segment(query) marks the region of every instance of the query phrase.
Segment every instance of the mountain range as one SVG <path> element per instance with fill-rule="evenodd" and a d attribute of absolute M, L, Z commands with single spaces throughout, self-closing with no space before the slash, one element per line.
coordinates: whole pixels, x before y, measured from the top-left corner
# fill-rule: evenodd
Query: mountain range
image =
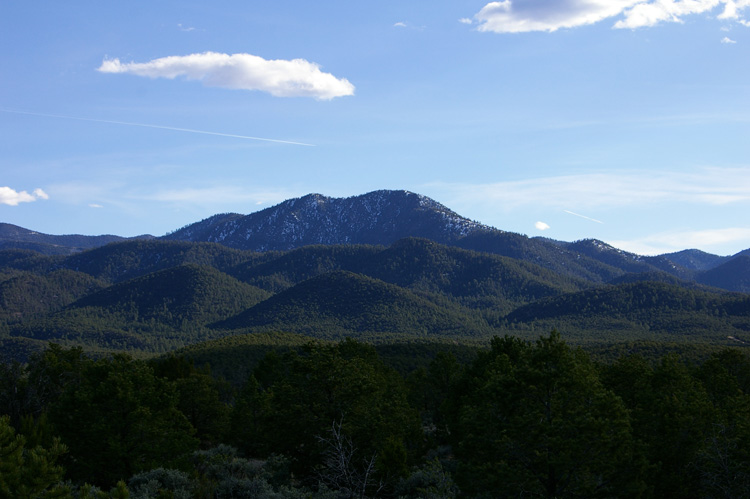
<path fill-rule="evenodd" d="M 656 256 L 642 256 L 620 250 L 595 239 L 565 242 L 542 238 L 532 238 L 519 234 L 503 231 L 465 218 L 430 198 L 407 191 L 380 190 L 348 198 L 330 198 L 316 193 L 285 201 L 275 206 L 247 215 L 233 213 L 219 214 L 186 226 L 160 237 L 145 235 L 128 238 L 111 235 L 92 236 L 43 234 L 8 224 L 0 224 L 0 249 L 29 249 L 48 255 L 69 255 L 115 242 L 156 239 L 169 241 L 212 242 L 231 248 L 256 252 L 284 251 L 311 245 L 339 245 L 356 244 L 388 246 L 403 238 L 416 237 L 455 247 L 505 256 L 538 264 L 556 272 L 595 282 L 607 282 L 623 274 L 662 271 L 680 278 L 728 290 L 744 292 L 750 291 L 750 248 L 732 256 L 719 256 L 692 249 Z"/>
<path fill-rule="evenodd" d="M 624 252 L 597 240 L 563 242 L 502 231 L 465 218 L 429 198 L 406 191 L 379 191 L 340 200 L 312 194 L 249 215 L 219 214 L 160 237 L 51 236 L 0 223 L 0 351 L 5 357 L 22 358 L 50 341 L 82 346 L 91 351 L 127 350 L 146 353 L 163 352 L 202 341 L 246 333 L 284 331 L 322 338 L 360 337 L 381 341 L 400 339 L 483 341 L 496 334 L 535 335 L 555 327 L 578 343 L 609 343 L 632 340 L 687 341 L 718 345 L 745 345 L 750 337 L 750 250 L 726 258 L 693 250 L 651 257 Z"/>

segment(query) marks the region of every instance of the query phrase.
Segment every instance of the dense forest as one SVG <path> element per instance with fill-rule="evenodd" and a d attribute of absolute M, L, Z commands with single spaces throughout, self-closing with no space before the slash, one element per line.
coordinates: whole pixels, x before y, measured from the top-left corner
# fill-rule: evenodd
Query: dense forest
<path fill-rule="evenodd" d="M 215 244 L 157 240 L 129 240 L 70 254 L 47 254 L 16 248 L 0 250 L 0 497 L 262 498 L 635 497 L 742 497 L 750 488 L 750 294 L 707 286 L 708 276 L 734 269 L 733 284 L 744 286 L 744 255 L 707 270 L 680 268 L 667 259 L 637 260 L 590 241 L 570 244 L 563 248 L 499 232 L 462 239 L 463 248 L 412 237 L 387 245 L 306 246 L 288 251 L 252 252 Z M 505 254 L 482 251 L 502 247 Z"/>
<path fill-rule="evenodd" d="M 558 271 L 533 261 L 443 245 L 424 239 L 406 238 L 387 247 L 370 245 L 308 246 L 288 251 L 258 253 L 230 248 L 214 243 L 193 243 L 157 240 L 135 240 L 116 243 L 68 255 L 48 255 L 21 249 L 0 250 L 0 353 L 4 361 L 24 361 L 51 341 L 67 347 L 79 346 L 92 356 L 125 351 L 137 358 L 169 352 L 195 343 L 249 333 L 291 332 L 319 339 L 340 340 L 348 336 L 378 344 L 405 340 L 428 342 L 442 340 L 487 344 L 493 336 L 511 335 L 530 340 L 555 328 L 571 344 L 597 347 L 631 341 L 701 343 L 717 348 L 750 344 L 750 296 L 688 281 L 641 262 L 624 262 L 618 253 L 594 262 L 582 252 L 580 260 L 590 259 L 585 270 Z M 581 244 L 572 246 L 582 251 L 604 251 L 598 246 Z M 534 241 L 524 240 L 514 251 L 523 253 Z"/>
<path fill-rule="evenodd" d="M 304 341 L 299 336 L 267 335 L 253 342 L 261 348 L 253 354 L 248 341 L 243 355 L 236 355 L 237 344 L 217 342 L 142 361 L 122 353 L 94 358 L 79 349 L 52 345 L 23 364 L 2 364 L 0 383 L 0 497 L 116 497 L 393 498 L 508 497 L 743 497 L 750 488 L 750 358 L 742 349 L 722 349 L 693 362 L 674 353 L 648 356 L 630 353 L 599 362 L 583 350 L 569 346 L 555 331 L 530 342 L 512 336 L 494 337 L 487 348 L 405 344 L 382 349 L 350 339 L 338 342 Z M 220 365 L 228 353 L 232 372 L 242 369 L 246 377 L 228 381 L 211 369 L 209 361 Z M 410 365 L 390 366 L 403 358 L 413 359 Z"/>

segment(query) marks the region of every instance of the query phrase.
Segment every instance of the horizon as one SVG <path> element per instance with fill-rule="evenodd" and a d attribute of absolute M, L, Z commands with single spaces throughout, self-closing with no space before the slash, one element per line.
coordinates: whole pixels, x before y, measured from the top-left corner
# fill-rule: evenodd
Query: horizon
<path fill-rule="evenodd" d="M 633 254 L 649 255 L 696 249 L 725 257 L 750 248 L 750 116 L 748 112 L 750 1 L 700 0 L 689 2 L 642 0 L 511 0 L 423 6 L 389 2 L 363 6 L 335 0 L 318 6 L 299 1 L 261 6 L 231 0 L 219 7 L 195 1 L 138 6 L 85 2 L 74 8 L 47 0 L 37 4 L 4 5 L 0 26 L 0 41 L 14 49 L 1 55 L 0 94 L 0 221 L 50 235 L 161 235 L 220 213 L 249 214 L 316 191 L 332 198 L 350 197 L 382 189 L 406 190 L 427 196 L 464 217 L 501 230 L 562 241 L 596 239 Z"/>
<path fill-rule="evenodd" d="M 98 234 L 67 233 L 63 234 L 52 234 L 44 233 L 45 235 L 58 236 L 81 236 L 86 237 L 109 236 L 124 237 L 128 238 L 149 237 L 159 238 L 167 236 L 179 231 L 191 225 L 205 221 L 216 216 L 235 214 L 245 217 L 277 206 L 291 200 L 297 200 L 309 196 L 322 196 L 334 200 L 347 199 L 345 198 L 335 198 L 319 193 L 308 193 L 306 195 L 294 198 L 290 198 L 274 205 L 262 208 L 257 211 L 244 214 L 233 212 L 229 212 L 217 213 L 177 228 L 168 231 L 162 234 L 141 233 L 130 236 L 123 236 L 114 233 Z M 552 241 L 571 244 L 576 242 L 589 240 L 600 241 L 594 238 L 584 238 L 567 241 L 555 239 L 542 235 L 533 236 L 526 234 L 516 233 L 526 237 L 546 239 Z M 358 197 L 377 192 L 408 192 L 415 195 L 422 196 L 421 194 L 405 190 L 380 190 L 349 197 Z M 493 227 L 476 220 L 469 220 L 494 230 L 509 232 L 497 227 Z M 673 251 L 668 253 L 676 253 L 682 251 L 703 251 L 697 248 L 684 248 L 681 250 Z M 637 254 L 640 256 L 659 256 L 667 253 L 653 253 L 651 254 Z M 727 255 L 718 255 L 716 256 L 728 257 L 733 256 L 744 250 L 741 250 L 735 253 Z M 40 232 L 26 227 L 20 227 L 23 229 L 29 230 L 35 233 Z M 610 244 L 605 241 L 601 241 L 606 244 Z M 623 249 L 614 247 L 619 250 Z M 449 209 L 451 207 L 444 206 Z M 458 212 L 457 215 L 462 216 Z"/>

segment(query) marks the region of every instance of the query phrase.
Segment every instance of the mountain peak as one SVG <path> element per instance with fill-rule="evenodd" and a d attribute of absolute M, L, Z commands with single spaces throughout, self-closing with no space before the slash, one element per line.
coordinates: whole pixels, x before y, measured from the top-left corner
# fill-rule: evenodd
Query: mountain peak
<path fill-rule="evenodd" d="M 217 242 L 235 248 L 259 251 L 274 250 L 286 250 L 311 244 L 366 244 L 387 245 L 405 237 L 423 237 L 447 244 L 476 231 L 494 230 L 489 227 L 462 217 L 441 204 L 425 196 L 404 190 L 377 190 L 362 195 L 344 198 L 334 198 L 315 193 L 288 200 L 264 210 L 244 216 L 234 214 L 218 218 L 213 217 L 179 230 L 164 237 L 173 240 Z"/>

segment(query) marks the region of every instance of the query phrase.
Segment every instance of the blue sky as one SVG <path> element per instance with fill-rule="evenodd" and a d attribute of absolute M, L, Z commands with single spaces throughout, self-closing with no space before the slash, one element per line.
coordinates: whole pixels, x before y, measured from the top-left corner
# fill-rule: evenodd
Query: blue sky
<path fill-rule="evenodd" d="M 433 198 L 462 215 L 500 229 L 569 241 L 593 237 L 638 254 L 656 254 L 694 247 L 724 256 L 750 247 L 750 0 L 539 0 L 403 2 L 299 1 L 30 2 L 4 1 L 0 11 L 0 179 L 0 221 L 51 234 L 163 234 L 219 212 L 250 213 L 310 192 L 341 198 L 380 189 L 407 189 Z"/>

